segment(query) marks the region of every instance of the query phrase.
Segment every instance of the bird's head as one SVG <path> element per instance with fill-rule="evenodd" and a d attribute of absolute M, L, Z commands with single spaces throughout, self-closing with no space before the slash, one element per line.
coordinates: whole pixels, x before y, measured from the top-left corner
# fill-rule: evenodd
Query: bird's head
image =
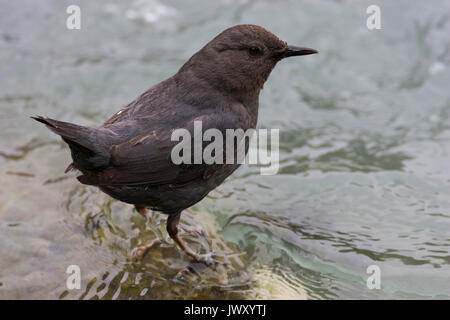
<path fill-rule="evenodd" d="M 245 24 L 247 25 L 239 25 L 229 28 L 222 32 L 195 54 L 191 58 L 179 71 L 191 73 L 196 77 L 207 82 L 214 87 L 232 92 L 254 91 L 259 92 L 262 88 L 270 73 L 275 66 L 277 62 L 287 57 L 306 55 L 317 53 L 314 49 L 289 45 L 270 32 L 259 26 Z"/>

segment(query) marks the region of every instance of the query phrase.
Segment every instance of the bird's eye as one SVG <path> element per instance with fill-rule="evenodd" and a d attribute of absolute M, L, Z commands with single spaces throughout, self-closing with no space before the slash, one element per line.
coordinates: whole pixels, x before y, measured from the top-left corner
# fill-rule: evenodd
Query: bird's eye
<path fill-rule="evenodd" d="M 263 50 L 257 47 L 252 47 L 248 48 L 248 51 L 251 56 L 258 56 L 263 54 Z"/>

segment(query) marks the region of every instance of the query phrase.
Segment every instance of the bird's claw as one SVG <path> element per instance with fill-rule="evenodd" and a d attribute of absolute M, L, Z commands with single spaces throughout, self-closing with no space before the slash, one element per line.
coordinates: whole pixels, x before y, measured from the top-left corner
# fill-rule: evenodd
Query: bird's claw
<path fill-rule="evenodd" d="M 208 267 L 215 265 L 223 265 L 227 267 L 231 266 L 231 264 L 232 263 L 219 261 L 213 258 L 214 253 L 211 252 L 206 254 L 201 255 L 197 255 L 193 257 L 193 261 L 185 268 L 181 270 L 175 275 L 174 279 L 178 280 L 184 278 L 190 274 L 196 274 L 201 270 Z M 201 264 L 204 266 L 195 266 L 195 264 Z"/>
<path fill-rule="evenodd" d="M 138 260 L 142 259 L 142 258 L 145 254 L 147 250 L 145 250 L 141 247 L 137 247 L 132 250 L 130 256 L 131 254 L 131 260 L 134 262 L 138 261 Z"/>
<path fill-rule="evenodd" d="M 205 264 L 207 266 L 217 265 L 221 265 L 230 266 L 230 263 L 228 262 L 223 262 L 213 258 L 214 254 L 215 253 L 211 252 L 206 254 L 200 255 L 196 255 L 196 257 L 194 257 L 194 262 L 199 263 Z"/>
<path fill-rule="evenodd" d="M 163 241 L 160 239 L 155 239 L 149 243 L 145 245 L 139 246 L 133 249 L 131 253 L 131 260 L 135 262 L 142 259 L 149 250 L 153 247 L 160 244 Z"/>
<path fill-rule="evenodd" d="M 187 234 L 189 234 L 195 237 L 196 238 L 203 237 L 205 236 L 205 232 L 200 228 L 193 227 L 182 224 L 179 224 L 179 228 L 185 232 Z"/>

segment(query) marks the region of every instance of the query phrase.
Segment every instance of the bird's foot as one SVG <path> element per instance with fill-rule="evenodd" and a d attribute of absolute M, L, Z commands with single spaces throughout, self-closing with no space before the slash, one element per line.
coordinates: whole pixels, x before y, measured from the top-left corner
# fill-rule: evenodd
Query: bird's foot
<path fill-rule="evenodd" d="M 197 238 L 202 237 L 206 236 L 205 235 L 204 231 L 200 228 L 188 226 L 183 224 L 178 224 L 179 228 L 185 232 L 183 233 L 189 234 Z"/>
<path fill-rule="evenodd" d="M 135 208 L 140 215 L 146 219 L 148 219 L 147 208 L 143 206 L 137 206 L 136 204 Z"/>
<path fill-rule="evenodd" d="M 134 262 L 142 259 L 151 248 L 162 243 L 162 240 L 160 239 L 155 239 L 149 243 L 148 244 L 137 247 L 131 251 L 131 258 Z"/>
<path fill-rule="evenodd" d="M 219 265 L 230 266 L 230 263 L 217 260 L 218 259 L 213 258 L 214 254 L 215 253 L 211 252 L 206 254 L 201 255 L 197 254 L 193 257 L 193 261 L 196 263 L 201 263 L 207 265 L 205 266 Z"/>
<path fill-rule="evenodd" d="M 232 265 L 228 262 L 224 262 L 214 259 L 213 256 L 215 254 L 211 253 L 200 255 L 196 254 L 195 257 L 191 256 L 193 260 L 187 267 L 181 270 L 175 275 L 174 279 L 179 280 L 184 278 L 192 274 L 197 274 L 204 269 L 214 265 L 222 265 L 227 267 Z"/>

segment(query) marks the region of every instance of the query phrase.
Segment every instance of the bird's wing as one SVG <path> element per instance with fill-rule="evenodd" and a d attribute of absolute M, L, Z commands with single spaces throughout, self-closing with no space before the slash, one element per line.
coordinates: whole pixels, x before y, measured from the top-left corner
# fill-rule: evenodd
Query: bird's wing
<path fill-rule="evenodd" d="M 163 184 L 169 184 L 175 186 L 184 184 L 199 178 L 207 179 L 217 171 L 222 169 L 222 165 L 214 164 L 210 165 L 204 164 L 182 164 L 178 165 L 174 164 L 171 158 L 171 153 L 174 146 L 180 142 L 176 141 L 171 141 L 172 130 L 161 131 L 149 130 L 123 143 L 117 145 L 113 145 L 110 150 L 111 156 L 110 166 L 102 171 L 92 172 L 86 173 L 78 178 L 83 184 L 98 185 L 131 185 L 150 184 L 154 185 Z M 193 131 L 194 121 L 202 121 L 203 132 L 209 128 L 214 128 L 224 132 L 237 124 L 231 119 L 209 116 L 203 116 L 192 120 L 187 123 L 182 127 L 189 131 L 193 138 Z"/>
<path fill-rule="evenodd" d="M 129 104 L 120 110 L 112 116 L 102 125 L 103 127 L 109 125 L 110 125 L 118 121 L 119 121 L 128 115 L 128 113 L 132 105 L 132 103 Z"/>

